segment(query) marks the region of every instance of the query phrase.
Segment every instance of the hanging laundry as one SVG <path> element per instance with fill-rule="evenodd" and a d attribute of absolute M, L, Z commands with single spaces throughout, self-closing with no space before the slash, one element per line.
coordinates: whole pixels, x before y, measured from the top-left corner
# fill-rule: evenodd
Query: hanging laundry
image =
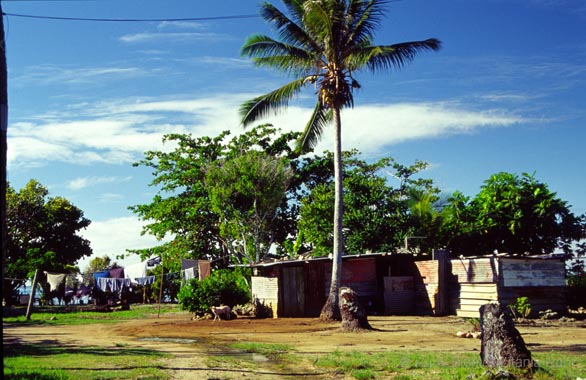
<path fill-rule="evenodd" d="M 61 283 L 63 282 L 67 274 L 63 274 L 51 273 L 45 271 L 44 273 L 46 274 L 47 278 L 47 282 L 49 283 L 50 287 L 50 291 L 56 291 Z"/>
<path fill-rule="evenodd" d="M 97 282 L 99 278 L 105 278 L 109 276 L 109 270 L 105 270 L 107 271 L 94 272 L 93 275 L 94 278 L 96 282 Z"/>
<path fill-rule="evenodd" d="M 153 275 L 151 276 L 139 277 L 134 279 L 137 284 L 142 286 L 149 285 L 153 284 L 155 280 L 155 276 Z"/>
<path fill-rule="evenodd" d="M 114 268 L 110 269 L 109 273 L 109 277 L 112 278 L 124 278 L 124 268 L 120 268 L 120 267 L 118 268 Z"/>
<path fill-rule="evenodd" d="M 157 265 L 161 263 L 161 258 L 162 257 L 158 256 L 153 258 L 147 261 L 147 265 L 150 267 Z"/>
<path fill-rule="evenodd" d="M 188 268 L 183 271 L 183 276 L 184 280 L 188 281 L 188 280 L 196 278 L 196 274 L 197 274 L 195 266 L 190 268 Z"/>
<path fill-rule="evenodd" d="M 111 292 L 116 292 L 120 291 L 125 287 L 130 287 L 131 283 L 130 279 L 112 278 L 98 278 L 98 286 L 102 291 L 106 292 L 109 288 Z"/>
<path fill-rule="evenodd" d="M 136 282 L 136 279 L 141 278 L 147 277 L 147 263 L 145 262 L 135 264 L 126 266 L 124 270 L 125 277 L 131 279 L 132 282 Z"/>
<path fill-rule="evenodd" d="M 198 260 L 190 259 L 182 259 L 181 270 L 185 270 L 190 268 L 197 267 L 198 265 Z"/>
<path fill-rule="evenodd" d="M 199 260 L 198 264 L 199 274 L 199 280 L 202 280 L 210 276 L 211 272 L 211 265 L 210 261 L 206 260 Z"/>

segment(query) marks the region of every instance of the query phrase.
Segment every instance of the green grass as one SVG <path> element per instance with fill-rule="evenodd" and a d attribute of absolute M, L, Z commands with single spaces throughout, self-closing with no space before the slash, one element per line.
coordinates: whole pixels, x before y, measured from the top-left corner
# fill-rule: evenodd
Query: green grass
<path fill-rule="evenodd" d="M 481 366 L 478 353 L 459 353 L 455 354 L 438 352 L 390 352 L 380 353 L 346 352 L 337 351 L 319 358 L 314 365 L 318 367 L 359 380 L 374 380 L 381 379 L 410 380 L 437 379 L 464 380 L 474 376 L 479 380 L 486 369 Z M 538 370 L 531 379 L 538 380 L 561 379 L 573 380 L 586 374 L 586 356 L 563 352 L 549 352 L 547 353 L 535 353 L 533 356 L 543 370 Z M 516 371 L 517 378 L 522 379 L 525 374 Z"/>
<path fill-rule="evenodd" d="M 120 379 L 167 380 L 169 377 L 161 366 L 161 360 L 169 355 L 151 350 L 119 347 L 113 348 L 96 347 L 56 346 L 49 344 L 18 344 L 10 346 L 10 350 L 4 350 L 3 366 L 5 379 L 18 380 L 30 380 L 34 379 L 45 380 L 72 380 L 85 379 L 89 380 Z"/>
<path fill-rule="evenodd" d="M 23 314 L 15 317 L 3 317 L 3 323 L 23 324 L 28 324 L 33 325 L 37 324 L 58 325 L 76 325 L 100 323 L 115 323 L 126 320 L 132 320 L 156 317 L 158 313 L 158 305 L 132 305 L 130 310 L 120 310 L 109 312 L 77 311 L 78 312 L 63 312 L 63 307 L 54 307 L 54 311 L 50 310 L 52 308 L 43 308 L 41 312 L 32 311 L 31 318 L 28 322 Z M 176 312 L 181 312 L 179 306 L 174 304 L 162 304 L 160 310 L 161 314 Z"/>
<path fill-rule="evenodd" d="M 235 343 L 230 345 L 231 348 L 242 351 L 252 353 L 257 353 L 265 356 L 269 358 L 273 358 L 286 353 L 292 350 L 291 346 L 284 344 L 272 344 L 249 342 L 243 342 L 239 343 Z"/>

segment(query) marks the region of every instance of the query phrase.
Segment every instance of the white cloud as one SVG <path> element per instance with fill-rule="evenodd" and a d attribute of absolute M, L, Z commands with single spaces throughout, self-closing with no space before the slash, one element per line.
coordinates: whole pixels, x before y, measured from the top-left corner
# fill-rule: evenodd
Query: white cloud
<path fill-rule="evenodd" d="M 164 41 L 169 42 L 181 42 L 204 41 L 208 42 L 213 41 L 225 41 L 233 38 L 228 35 L 208 32 L 203 33 L 201 32 L 187 32 L 151 33 L 145 32 L 143 33 L 129 34 L 121 36 L 119 40 L 125 43 L 140 43 L 159 42 Z"/>
<path fill-rule="evenodd" d="M 224 130 L 231 130 L 235 135 L 242 132 L 237 111 L 241 102 L 253 96 L 249 94 L 221 94 L 204 98 L 105 102 L 80 108 L 79 120 L 18 123 L 9 128 L 9 165 L 36 166 L 54 161 L 75 163 L 82 165 L 96 162 L 109 163 L 127 163 L 137 161 L 146 150 L 162 150 L 162 135 L 169 133 L 190 133 L 196 136 L 215 136 Z M 408 103 L 363 105 L 343 112 L 343 149 L 357 148 L 364 152 L 376 153 L 388 145 L 409 140 L 475 132 L 479 129 L 510 126 L 527 120 L 503 110 L 472 110 L 455 103 Z M 291 107 L 282 113 L 257 123 L 269 122 L 285 131 L 302 131 L 312 110 L 304 107 Z M 317 152 L 331 148 L 330 128 L 317 148 Z"/>
<path fill-rule="evenodd" d="M 208 28 L 207 27 L 207 25 L 202 23 L 193 22 L 187 21 L 163 21 L 157 25 L 158 30 L 159 29 L 173 28 L 182 29 L 195 29 L 199 30 Z"/>
<path fill-rule="evenodd" d="M 524 122 L 523 118 L 500 111 L 487 110 L 483 111 L 468 110 L 460 106 L 441 103 L 401 103 L 397 104 L 381 104 L 360 106 L 342 112 L 342 145 L 345 150 L 357 148 L 363 152 L 374 154 L 382 151 L 386 146 L 410 140 L 430 138 L 459 134 L 469 134 L 484 128 L 499 127 L 505 127 Z M 305 125 L 311 113 L 311 109 L 291 108 L 286 112 L 269 120 L 275 125 L 285 130 L 301 130 Z M 332 129 L 330 128 L 323 137 L 321 143 L 316 147 L 315 152 L 333 149 Z"/>
<path fill-rule="evenodd" d="M 112 177 L 103 177 L 91 176 L 89 177 L 80 177 L 72 180 L 67 183 L 67 187 L 72 190 L 81 190 L 85 188 L 94 186 L 102 184 L 107 184 L 125 182 L 129 181 L 132 177 L 124 177 L 126 178 L 110 176 Z"/>
<path fill-rule="evenodd" d="M 134 67 L 91 67 L 81 68 L 44 64 L 46 65 L 33 66 L 26 68 L 24 74 L 16 77 L 13 80 L 16 85 L 32 85 L 36 86 L 41 85 L 64 84 L 80 84 L 95 83 L 106 80 L 132 78 L 147 75 L 148 71 L 142 68 Z"/>
<path fill-rule="evenodd" d="M 93 251 L 93 255 L 89 257 L 81 259 L 78 263 L 82 272 L 91 260 L 96 257 L 109 256 L 113 261 L 119 255 L 126 253 L 126 249 L 142 249 L 151 247 L 162 244 L 150 235 L 141 235 L 142 226 L 145 224 L 134 217 L 120 217 L 101 221 L 93 221 L 87 229 L 80 232 L 81 236 L 90 241 Z M 119 261 L 123 266 L 128 264 L 125 262 L 137 261 L 136 257 L 123 261 Z"/>

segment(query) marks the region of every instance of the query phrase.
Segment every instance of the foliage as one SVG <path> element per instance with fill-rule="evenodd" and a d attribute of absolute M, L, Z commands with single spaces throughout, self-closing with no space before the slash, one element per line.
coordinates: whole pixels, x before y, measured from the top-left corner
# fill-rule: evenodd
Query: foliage
<path fill-rule="evenodd" d="M 528 318 L 531 313 L 531 305 L 529 301 L 528 297 L 519 297 L 511 304 L 507 306 L 511 311 L 515 319 L 524 319 Z"/>
<path fill-rule="evenodd" d="M 550 254 L 556 249 L 560 249 L 569 254 L 572 250 L 572 243 L 586 237 L 586 216 L 577 217 L 570 210 L 568 204 L 548 189 L 547 185 L 536 180 L 533 175 L 525 174 L 519 176 L 514 174 L 501 172 L 492 176 L 485 182 L 477 196 L 472 201 L 457 192 L 443 210 L 446 247 L 456 254 L 469 255 L 486 254 L 495 250 L 515 254 Z"/>
<path fill-rule="evenodd" d="M 48 189 L 35 180 L 30 180 L 19 192 L 8 186 L 7 191 L 7 208 L 6 212 L 7 234 L 7 252 L 5 274 L 7 278 L 20 279 L 4 281 L 3 296 L 10 303 L 10 294 L 32 276 L 35 270 L 64 273 L 77 272 L 78 268 L 71 268 L 80 258 L 91 255 L 92 251 L 89 242 L 78 234 L 80 230 L 87 228 L 91 222 L 84 215 L 82 211 L 65 198 L 59 197 L 49 197 Z"/>
<path fill-rule="evenodd" d="M 220 224 L 220 234 L 233 253 L 233 257 L 238 263 L 247 262 L 259 262 L 263 257 L 267 256 L 275 238 L 272 226 L 279 214 L 278 210 L 283 204 L 287 188 L 292 177 L 292 172 L 288 159 L 272 157 L 263 152 L 253 151 L 224 160 L 217 160 L 210 165 L 206 174 L 205 183 L 210 198 L 212 211 L 219 216 Z"/>
<path fill-rule="evenodd" d="M 240 272 L 226 269 L 221 269 L 212 272 L 210 276 L 202 280 L 193 279 L 182 286 L 178 294 L 179 303 L 182 309 L 201 315 L 210 312 L 212 306 L 227 305 L 231 307 L 249 302 L 251 295 L 245 278 Z"/>
<path fill-rule="evenodd" d="M 190 135 L 180 134 L 165 135 L 163 142 L 173 146 L 172 150 L 145 152 L 145 159 L 133 165 L 152 168 L 154 179 L 150 185 L 159 189 L 150 204 L 130 206 L 131 210 L 147 223 L 143 230 L 161 240 L 168 239 L 158 247 L 132 251 L 145 258 L 155 254 L 163 257 L 166 267 L 174 271 L 179 270 L 181 259 L 185 258 L 210 260 L 221 266 L 229 265 L 231 257 L 237 256 L 234 246 L 224 238 L 226 231 L 222 232 L 222 216 L 218 212 L 218 205 L 214 206 L 214 199 L 218 200 L 218 193 L 210 198 L 210 190 L 217 189 L 217 184 L 206 186 L 206 178 L 211 168 L 235 159 L 234 164 L 242 157 L 251 157 L 260 153 L 276 158 L 293 160 L 298 156 L 292 152 L 290 145 L 299 135 L 295 133 L 277 134 L 278 130 L 268 125 L 261 125 L 228 140 L 229 132 L 225 131 L 215 137 L 203 137 L 195 138 Z M 287 204 L 287 199 L 283 198 L 278 212 L 266 233 L 272 235 L 276 245 L 285 240 L 293 224 Z M 257 198 L 262 198 L 263 193 Z"/>
<path fill-rule="evenodd" d="M 426 164 L 419 161 L 411 166 L 405 166 L 398 163 L 389 156 L 371 164 L 359 158 L 359 152 L 354 150 L 344 153 L 344 198 L 345 210 L 343 222 L 347 253 L 353 253 L 394 251 L 403 244 L 404 238 L 416 231 L 414 220 L 409 208 L 407 194 L 426 191 L 435 192 L 430 181 L 412 178 L 421 170 L 426 169 Z M 332 180 L 328 178 L 324 183 L 315 185 L 302 202 L 300 210 L 299 230 L 317 257 L 332 253 L 333 239 L 332 231 L 334 190 Z M 400 179 L 400 186 L 396 188 L 389 186 L 386 177 L 392 170 L 392 175 Z M 327 153 L 326 157 L 332 158 L 331 153 Z"/>

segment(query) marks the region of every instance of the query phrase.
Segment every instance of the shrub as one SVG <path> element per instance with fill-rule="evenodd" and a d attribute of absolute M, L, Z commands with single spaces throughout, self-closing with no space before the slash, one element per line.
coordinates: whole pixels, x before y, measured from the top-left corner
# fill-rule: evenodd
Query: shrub
<path fill-rule="evenodd" d="M 508 306 L 511 311 L 513 315 L 516 319 L 524 319 L 528 318 L 531 313 L 531 305 L 528 301 L 528 297 L 518 297 L 515 302 L 509 305 Z"/>
<path fill-rule="evenodd" d="M 193 279 L 183 285 L 178 294 L 179 303 L 182 309 L 192 312 L 199 315 L 210 312 L 211 306 L 227 305 L 232 308 L 235 305 L 244 304 L 250 301 L 250 292 L 246 280 L 242 274 L 236 271 L 228 270 L 215 270 L 208 278 L 201 280 Z"/>

